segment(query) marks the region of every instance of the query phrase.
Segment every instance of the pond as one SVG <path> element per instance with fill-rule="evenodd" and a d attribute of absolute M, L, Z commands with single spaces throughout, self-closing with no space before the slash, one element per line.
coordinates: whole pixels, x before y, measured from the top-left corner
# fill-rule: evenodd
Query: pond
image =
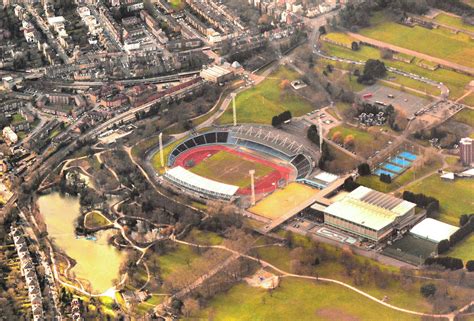
<path fill-rule="evenodd" d="M 93 293 L 102 293 L 113 286 L 112 280 L 119 279 L 119 268 L 125 257 L 125 253 L 120 252 L 114 247 L 107 243 L 108 238 L 115 233 L 115 230 L 102 231 L 95 233 L 97 239 L 94 241 L 76 237 L 74 228 L 76 219 L 80 214 L 79 197 L 63 196 L 56 192 L 46 195 L 40 196 L 38 200 L 38 205 L 47 226 L 49 237 L 55 245 L 62 249 L 67 255 L 75 260 L 76 264 L 71 271 L 80 279 L 85 279 L 91 283 Z"/>

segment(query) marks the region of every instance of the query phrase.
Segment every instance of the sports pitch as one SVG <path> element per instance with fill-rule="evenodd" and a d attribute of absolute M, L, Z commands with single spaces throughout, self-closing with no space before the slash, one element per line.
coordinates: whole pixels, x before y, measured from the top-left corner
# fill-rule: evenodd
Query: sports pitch
<path fill-rule="evenodd" d="M 258 162 L 247 159 L 241 156 L 225 150 L 221 150 L 198 163 L 196 166 L 189 168 L 190 171 L 198 175 L 220 182 L 238 186 L 242 188 L 250 185 L 250 179 L 249 170 L 255 170 L 255 179 L 256 181 L 274 171 L 274 168 Z"/>
<path fill-rule="evenodd" d="M 276 219 L 284 215 L 292 209 L 317 194 L 319 191 L 303 184 L 295 183 L 291 183 L 283 189 L 280 189 L 264 199 L 249 209 L 250 212 L 258 215 L 272 219 Z"/>

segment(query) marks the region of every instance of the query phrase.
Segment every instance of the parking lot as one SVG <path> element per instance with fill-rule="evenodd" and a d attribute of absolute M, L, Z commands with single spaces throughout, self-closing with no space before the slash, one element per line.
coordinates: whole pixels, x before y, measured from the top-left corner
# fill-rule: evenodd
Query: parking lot
<path fill-rule="evenodd" d="M 376 84 L 366 88 L 358 93 L 361 97 L 372 94 L 372 97 L 362 98 L 366 101 L 372 103 L 381 102 L 387 105 L 392 104 L 394 107 L 399 108 L 405 112 L 408 117 L 412 117 L 417 111 L 421 109 L 429 103 L 429 101 L 423 98 L 395 89 Z"/>

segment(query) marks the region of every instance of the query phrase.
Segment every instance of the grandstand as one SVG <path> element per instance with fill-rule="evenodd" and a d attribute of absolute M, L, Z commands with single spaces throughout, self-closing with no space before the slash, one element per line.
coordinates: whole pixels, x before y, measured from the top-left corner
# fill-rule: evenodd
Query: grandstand
<path fill-rule="evenodd" d="M 227 184 L 220 183 L 195 174 L 187 170 L 180 166 L 177 166 L 167 171 L 164 175 L 165 178 L 177 184 L 185 187 L 193 191 L 204 194 L 210 197 L 215 198 L 220 198 L 228 200 L 231 200 L 236 193 L 239 188 L 240 187 Z"/>
<path fill-rule="evenodd" d="M 174 148 L 169 157 L 167 163 L 168 167 L 172 167 L 178 155 L 191 148 L 204 145 L 214 144 L 240 146 L 278 158 L 286 161 L 293 165 L 297 171 L 297 178 L 300 179 L 307 177 L 313 171 L 315 162 L 314 160 L 317 156 L 310 150 L 287 135 L 276 133 L 273 130 L 262 127 L 245 126 L 241 126 L 216 129 L 202 134 L 197 134 L 189 138 Z"/>

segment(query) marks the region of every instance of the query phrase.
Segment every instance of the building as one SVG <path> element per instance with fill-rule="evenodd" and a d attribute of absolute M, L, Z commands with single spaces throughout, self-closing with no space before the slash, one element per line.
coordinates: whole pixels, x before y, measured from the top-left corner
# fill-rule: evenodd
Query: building
<path fill-rule="evenodd" d="M 427 218 L 417 224 L 410 230 L 410 234 L 418 238 L 425 239 L 430 241 L 434 243 L 438 243 L 444 240 L 449 240 L 450 236 L 456 232 L 460 228 L 431 218 Z"/>
<path fill-rule="evenodd" d="M 468 166 L 474 163 L 474 139 L 468 138 L 470 137 L 466 137 L 461 139 L 459 144 L 460 148 L 460 158 L 463 165 Z"/>
<path fill-rule="evenodd" d="M 3 135 L 5 139 L 9 145 L 14 144 L 16 144 L 18 141 L 18 137 L 15 133 L 9 126 L 3 128 Z"/>
<path fill-rule="evenodd" d="M 356 189 L 341 199 L 331 204 L 323 210 L 324 216 L 324 222 L 329 225 L 356 235 L 363 238 L 378 242 L 390 236 L 397 230 L 401 230 L 411 223 L 415 213 L 416 204 L 361 186 Z"/>
<path fill-rule="evenodd" d="M 220 66 L 215 65 L 201 71 L 200 76 L 205 80 L 211 82 L 218 83 L 222 83 L 227 81 L 233 78 L 233 72 L 230 70 Z"/>

